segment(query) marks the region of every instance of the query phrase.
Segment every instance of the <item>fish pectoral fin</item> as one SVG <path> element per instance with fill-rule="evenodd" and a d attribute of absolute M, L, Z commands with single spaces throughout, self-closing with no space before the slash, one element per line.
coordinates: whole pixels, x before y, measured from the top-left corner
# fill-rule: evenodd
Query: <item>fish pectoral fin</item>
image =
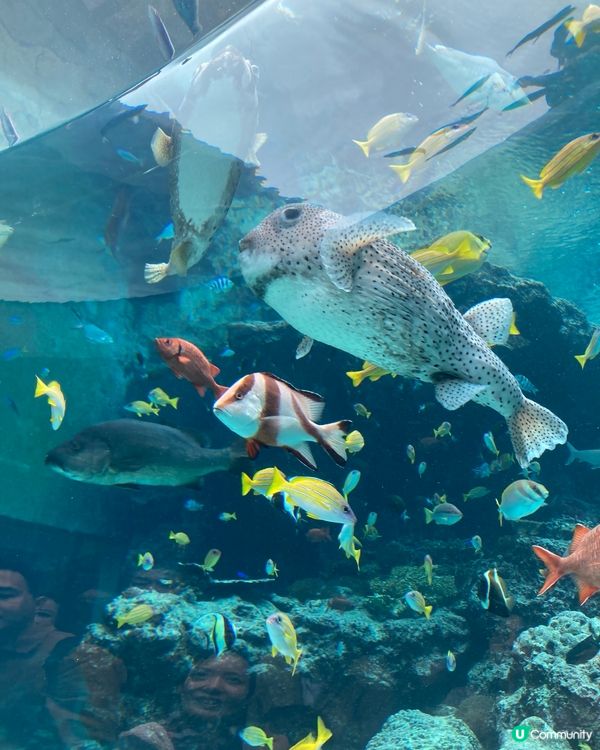
<path fill-rule="evenodd" d="M 314 470 L 317 468 L 312 452 L 308 443 L 301 443 L 293 447 L 285 446 L 286 450 L 294 455 L 299 460 L 308 467 Z"/>
<path fill-rule="evenodd" d="M 376 215 L 371 214 L 365 218 L 359 217 L 345 217 L 325 233 L 320 246 L 320 256 L 327 274 L 332 283 L 338 288 L 347 292 L 351 291 L 353 284 L 355 257 L 360 249 L 374 242 L 398 233 L 415 230 L 415 226 L 412 221 L 404 217 L 384 214 Z"/>
<path fill-rule="evenodd" d="M 450 378 L 435 385 L 435 397 L 442 406 L 449 410 L 456 410 L 471 400 L 488 387 L 487 385 L 476 384 L 465 381 L 458 378 Z"/>
<path fill-rule="evenodd" d="M 595 593 L 600 590 L 599 588 L 590 584 L 578 580 L 577 582 L 578 586 L 579 604 L 582 605 Z"/>
<path fill-rule="evenodd" d="M 507 298 L 494 298 L 478 304 L 468 310 L 463 317 L 483 340 L 490 346 L 507 344 L 511 329 L 514 313 L 511 301 Z"/>
<path fill-rule="evenodd" d="M 452 275 L 454 272 L 454 268 L 451 264 L 447 266 L 446 266 L 440 275 L 443 276 L 448 275 Z"/>
<path fill-rule="evenodd" d="M 274 646 L 273 645 L 271 651 L 272 657 L 278 656 L 277 655 L 278 653 L 278 649 Z"/>

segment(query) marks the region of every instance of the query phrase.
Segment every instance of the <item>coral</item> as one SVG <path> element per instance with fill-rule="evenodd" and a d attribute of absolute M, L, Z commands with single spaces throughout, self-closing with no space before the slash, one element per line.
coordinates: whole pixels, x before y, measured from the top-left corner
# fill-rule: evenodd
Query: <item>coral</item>
<path fill-rule="evenodd" d="M 402 710 L 390 717 L 385 723 L 379 733 L 374 736 L 366 746 L 365 750 L 400 750 L 400 748 L 415 748 L 443 750 L 481 750 L 481 745 L 475 736 L 464 722 L 457 718 L 450 716 L 433 716 L 417 710 Z"/>
<path fill-rule="evenodd" d="M 501 727 L 508 728 L 520 723 L 524 715 L 537 715 L 557 729 L 569 729 L 578 728 L 593 731 L 596 735 L 600 733 L 600 657 L 596 655 L 581 664 L 568 664 L 565 658 L 572 648 L 591 635 L 600 636 L 600 618 L 589 618 L 581 611 L 564 611 L 554 617 L 545 625 L 528 629 L 517 638 L 513 648 L 513 671 L 520 679 L 521 684 L 515 692 L 499 701 L 498 705 Z"/>
<path fill-rule="evenodd" d="M 432 604 L 435 608 L 443 604 L 447 604 L 457 598 L 457 590 L 453 576 L 441 574 L 434 570 L 432 585 L 428 585 L 423 566 L 407 565 L 394 567 L 385 577 L 373 578 L 369 583 L 373 596 L 369 597 L 365 606 L 375 617 L 395 615 L 404 610 L 408 609 L 404 603 L 404 595 L 411 590 L 418 590 L 422 592 L 428 604 Z"/>

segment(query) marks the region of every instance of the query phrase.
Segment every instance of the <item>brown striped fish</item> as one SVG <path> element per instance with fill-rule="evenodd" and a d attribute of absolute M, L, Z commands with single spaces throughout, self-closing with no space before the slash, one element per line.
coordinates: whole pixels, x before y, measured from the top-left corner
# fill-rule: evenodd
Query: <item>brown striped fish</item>
<path fill-rule="evenodd" d="M 344 439 L 352 424 L 348 420 L 322 425 L 315 423 L 321 416 L 324 406 L 324 399 L 316 393 L 298 389 L 274 375 L 267 373 L 253 373 L 243 377 L 223 393 L 213 406 L 213 410 L 218 419 L 236 434 L 246 439 L 248 455 L 255 458 L 261 445 L 283 447 L 294 455 L 309 468 L 317 469 L 309 444 L 313 442 L 319 443 L 339 466 L 346 464 L 346 448 Z"/>

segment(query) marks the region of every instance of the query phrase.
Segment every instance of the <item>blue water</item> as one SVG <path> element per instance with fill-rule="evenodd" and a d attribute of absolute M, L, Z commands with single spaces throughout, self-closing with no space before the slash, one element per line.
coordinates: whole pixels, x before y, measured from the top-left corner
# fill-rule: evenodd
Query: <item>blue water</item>
<path fill-rule="evenodd" d="M 325 749 L 474 748 L 509 750 L 513 727 L 572 733 L 561 747 L 600 747 L 597 701 L 600 618 L 596 589 L 599 546 L 589 545 L 578 571 L 538 597 L 545 576 L 532 544 L 566 557 L 575 525 L 597 528 L 598 453 L 571 455 L 564 443 L 533 457 L 540 465 L 519 466 L 504 416 L 473 401 L 451 412 L 438 403 L 432 382 L 388 374 L 355 388 L 346 374 L 364 365 L 353 343 L 365 329 L 368 311 L 357 302 L 348 327 L 337 331 L 329 312 L 305 310 L 296 291 L 276 302 L 241 271 L 239 241 L 284 204 L 309 202 L 368 225 L 382 213 L 410 218 L 416 229 L 392 237 L 402 251 L 414 251 L 453 231 L 471 232 L 492 242 L 488 255 L 435 293 L 447 294 L 461 314 L 487 298 L 510 298 L 519 332 L 493 350 L 532 398 L 563 419 L 576 450 L 600 451 L 598 369 L 594 346 L 583 370 L 574 358 L 585 352 L 600 316 L 597 289 L 599 159 L 536 199 L 519 175 L 534 177 L 571 140 L 600 130 L 600 36 L 592 25 L 578 47 L 564 22 L 580 19 L 587 6 L 577 2 L 550 28 L 506 55 L 517 42 L 564 8 L 559 1 L 497 4 L 430 0 L 270 0 L 260 3 L 213 3 L 192 33 L 195 2 L 154 3 L 177 50 L 173 61 L 163 61 L 145 8 L 114 9 L 105 49 L 91 36 L 86 82 L 99 78 L 95 92 L 47 69 L 35 78 L 23 39 L 23 19 L 10 18 L 6 47 L 12 76 L 4 105 L 20 138 L 14 146 L 0 134 L 0 258 L 0 469 L 0 693 L 0 748 L 161 748 L 245 748 L 238 732 L 252 725 L 274 738 L 274 750 L 292 748 L 320 725 Z M 320 424 L 350 419 L 365 443 L 342 467 L 314 443 L 315 472 L 281 447 L 263 447 L 252 461 L 242 438 L 215 416 L 211 390 L 202 398 L 187 379 L 177 379 L 153 342 L 159 336 L 193 342 L 220 371 L 214 379 L 227 388 L 247 374 L 266 372 L 326 400 Z M 288 478 L 315 476 L 341 490 L 349 471 L 360 470 L 360 481 L 349 495 L 360 565 L 339 546 L 340 525 L 286 511 L 282 495 L 241 494 L 241 476 L 276 466 Z M 203 470 L 180 481 L 184 454 L 166 436 L 142 450 L 133 437 L 97 440 L 80 471 L 45 458 L 69 440 L 68 456 L 90 445 L 89 427 L 124 418 L 137 426 L 165 425 L 189 435 Z M 49 52 L 79 61 L 78 23 L 98 23 L 94 34 L 105 35 L 110 5 L 87 3 L 85 11 L 42 14 Z M 509 484 L 528 477 L 548 490 L 546 504 L 521 520 L 499 519 L 498 507 Z M 429 151 L 404 184 L 388 165 L 406 163 L 428 135 L 457 123 L 468 136 L 441 153 Z M 290 617 L 301 653 L 296 669 L 273 651 L 265 619 L 279 611 Z M 365 154 L 356 145 L 381 118 L 396 112 L 413 116 Z M 67 405 L 57 430 L 49 421 L 57 396 L 34 398 L 35 376 L 59 383 Z M 158 387 L 179 403 L 139 417 L 123 408 Z M 426 523 L 426 516 L 446 500 L 463 515 L 454 525 Z M 169 276 L 155 284 L 144 279 L 144 268 L 171 260 Z M 495 570 L 504 582 L 485 609 L 485 574 Z M 101 58 L 109 49 L 125 55 L 128 27 L 131 39 L 126 67 Z M 409 608 L 407 592 L 422 593 L 431 615 Z M 398 359 L 421 356 L 416 332 Z M 306 357 L 295 358 L 305 333 L 317 339 Z M 417 291 L 411 318 L 433 301 Z M 580 605 L 575 584 L 588 576 L 587 601 Z M 156 158 L 157 128 L 172 140 Z M 221 551 L 213 569 L 201 570 L 209 550 Z M 389 361 L 388 341 L 379 337 L 381 362 Z M 144 571 L 137 558 L 148 551 L 154 566 Z M 427 554 L 434 562 L 431 584 L 422 565 Z M 224 464 L 209 451 L 232 448 Z M 315 269 L 306 294 L 324 282 Z M 486 446 L 483 434 L 492 433 L 499 456 Z M 451 434 L 433 436 L 445 421 Z M 321 747 L 310 739 L 296 750 Z M 513 747 L 544 746 L 535 739 Z"/>

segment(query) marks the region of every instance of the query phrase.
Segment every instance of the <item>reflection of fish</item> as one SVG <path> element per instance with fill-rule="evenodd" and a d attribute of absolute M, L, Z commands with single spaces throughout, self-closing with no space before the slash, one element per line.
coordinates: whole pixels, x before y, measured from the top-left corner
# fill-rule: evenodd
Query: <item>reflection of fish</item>
<path fill-rule="evenodd" d="M 528 42 L 537 40 L 541 35 L 571 14 L 575 10 L 575 6 L 567 5 L 556 13 L 555 15 L 527 34 L 517 42 L 513 48 L 507 52 L 506 56 L 510 56 L 520 47 Z"/>
<path fill-rule="evenodd" d="M 0 107 L 0 125 L 5 138 L 10 148 L 18 142 L 19 136 L 12 120 L 10 116 L 3 107 Z"/>
<path fill-rule="evenodd" d="M 600 33 L 600 6 L 593 4 L 589 4 L 586 8 L 583 13 L 580 21 L 573 20 L 564 22 L 569 33 L 575 40 L 578 47 L 582 46 L 588 32 Z"/>
<path fill-rule="evenodd" d="M 512 374 L 459 312 L 431 274 L 409 255 L 401 251 L 386 238 L 391 226 L 386 223 L 379 234 L 372 224 L 366 232 L 363 223 L 348 225 L 340 215 L 312 204 L 289 204 L 273 212 L 240 241 L 240 266 L 245 279 L 250 288 L 301 333 L 408 378 L 434 383 L 436 398 L 445 408 L 456 409 L 471 400 L 493 408 L 506 418 L 518 462 L 523 466 L 547 450 L 565 442 L 568 430 L 565 424 L 547 409 L 524 397 Z"/>
<path fill-rule="evenodd" d="M 371 151 L 379 151 L 391 149 L 398 145 L 402 137 L 407 130 L 418 122 L 418 118 L 414 115 L 405 113 L 394 113 L 383 117 L 368 130 L 366 141 L 353 140 L 361 149 L 366 157 L 369 157 Z"/>
<path fill-rule="evenodd" d="M 509 616 L 514 606 L 514 599 L 509 593 L 504 579 L 499 575 L 496 567 L 486 571 L 482 576 L 478 583 L 477 592 L 482 608 L 491 613 L 505 617 Z"/>
<path fill-rule="evenodd" d="M 600 153 L 600 132 L 593 132 L 579 137 L 566 144 L 541 170 L 539 179 L 531 179 L 521 174 L 521 179 L 531 188 L 536 198 L 541 199 L 545 188 L 557 189 L 569 178 L 584 171 L 587 167 Z"/>
<path fill-rule="evenodd" d="M 125 419 L 101 423 L 84 429 L 72 439 L 56 447 L 48 453 L 45 463 L 57 472 L 77 481 L 106 485 L 125 485 L 180 486 L 194 483 L 197 479 L 210 473 L 229 470 L 235 462 L 236 453 L 230 449 L 205 449 L 192 438 L 179 430 L 162 425 L 138 420 Z"/>
<path fill-rule="evenodd" d="M 104 229 L 104 244 L 111 252 L 116 259 L 119 249 L 119 242 L 122 234 L 129 220 L 131 195 L 132 191 L 130 186 L 125 185 L 120 187 L 116 195 Z"/>
<path fill-rule="evenodd" d="M 202 0 L 173 0 L 173 4 L 177 12 L 188 27 L 191 32 L 194 36 L 202 30 L 202 27 L 199 21 L 199 2 Z"/>
<path fill-rule="evenodd" d="M 148 4 L 148 14 L 155 38 L 160 51 L 166 61 L 170 61 L 174 57 L 175 49 L 164 23 L 160 15 L 154 6 Z"/>
<path fill-rule="evenodd" d="M 142 112 L 146 109 L 147 105 L 145 104 L 141 104 L 136 106 L 127 108 L 107 121 L 100 130 L 100 135 L 103 141 L 109 143 L 110 141 L 108 135 L 112 130 L 117 129 L 124 123 L 130 121 L 134 124 L 138 124 Z M 121 109 L 127 105 L 120 103 Z"/>
<path fill-rule="evenodd" d="M 427 247 L 411 251 L 410 255 L 427 268 L 442 286 L 463 276 L 478 270 L 486 259 L 492 243 L 485 238 L 467 231 L 456 231 L 439 238 Z"/>
<path fill-rule="evenodd" d="M 537 596 L 543 594 L 565 575 L 570 575 L 574 577 L 578 588 L 580 606 L 584 604 L 591 596 L 600 590 L 600 525 L 590 529 L 581 524 L 576 524 L 568 553 L 564 558 L 537 545 L 532 545 L 532 550 L 542 561 L 547 569 L 546 579 Z"/>

